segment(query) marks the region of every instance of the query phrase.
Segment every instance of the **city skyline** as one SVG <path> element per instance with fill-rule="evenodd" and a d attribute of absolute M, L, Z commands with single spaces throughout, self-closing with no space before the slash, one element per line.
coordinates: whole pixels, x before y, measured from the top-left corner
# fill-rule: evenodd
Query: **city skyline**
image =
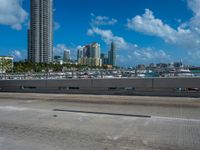
<path fill-rule="evenodd" d="M 178 61 L 182 59 L 185 64 L 200 65 L 198 61 L 200 57 L 200 13 L 199 9 L 200 4 L 200 0 L 175 0 L 163 1 L 155 0 L 153 4 L 151 0 L 135 0 L 137 1 L 128 0 L 124 1 L 120 0 L 117 4 L 112 0 L 108 1 L 100 0 L 95 1 L 89 0 L 82 2 L 81 0 L 67 1 L 62 1 L 54 0 L 54 55 L 63 55 L 64 49 L 70 49 L 71 51 L 72 58 L 75 59 L 78 46 L 82 46 L 88 43 L 96 42 L 101 44 L 103 54 L 109 51 L 111 41 L 116 42 L 117 56 L 117 65 L 124 66 L 132 66 L 138 64 L 147 64 L 153 62 L 153 63 Z M 0 10 L 2 10 L 0 14 L 0 29 L 1 34 L 0 41 L 0 55 L 14 55 L 16 60 L 25 59 L 27 51 L 27 37 L 26 32 L 30 18 L 29 0 L 0 0 Z M 10 21 L 6 20 L 5 16 L 12 17 L 14 16 L 14 19 Z M 18 11 L 10 11 L 11 8 Z M 1 16 L 4 15 L 4 20 Z"/>

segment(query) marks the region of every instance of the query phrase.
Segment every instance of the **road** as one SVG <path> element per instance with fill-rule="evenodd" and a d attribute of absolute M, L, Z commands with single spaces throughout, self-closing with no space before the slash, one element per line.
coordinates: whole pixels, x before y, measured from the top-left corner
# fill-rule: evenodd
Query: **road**
<path fill-rule="evenodd" d="M 52 94 L 36 94 L 0 93 L 0 150 L 200 150 L 200 99 L 196 98 L 151 97 L 123 96 L 74 95 Z"/>

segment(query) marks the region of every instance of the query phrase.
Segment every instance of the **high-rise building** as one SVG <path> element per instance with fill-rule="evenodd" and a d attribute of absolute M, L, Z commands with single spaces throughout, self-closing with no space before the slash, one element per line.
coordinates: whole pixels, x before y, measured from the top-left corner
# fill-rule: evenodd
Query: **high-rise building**
<path fill-rule="evenodd" d="M 31 0 L 31 4 L 30 2 L 31 7 L 30 12 L 31 10 L 30 21 L 30 28 L 28 31 L 28 60 L 32 62 L 36 62 L 47 63 L 51 62 L 53 57 L 53 0 Z"/>
<path fill-rule="evenodd" d="M 107 55 L 103 53 L 101 55 L 102 65 L 104 65 L 104 66 L 109 64 L 108 55 Z"/>
<path fill-rule="evenodd" d="M 109 55 L 109 64 L 113 66 L 116 66 L 116 48 L 114 42 L 111 43 L 111 48 L 108 55 Z"/>
<path fill-rule="evenodd" d="M 78 60 L 83 57 L 83 47 L 79 47 L 81 48 L 78 48 L 77 53 L 77 60 Z"/>
<path fill-rule="evenodd" d="M 89 45 L 85 45 L 83 48 L 83 57 L 88 58 L 90 57 L 90 52 L 91 46 Z"/>
<path fill-rule="evenodd" d="M 101 52 L 100 48 L 100 44 L 99 44 L 95 42 L 91 44 L 90 45 L 90 49 L 89 64 L 91 66 L 102 66 L 102 61 L 100 57 L 100 50 Z"/>
<path fill-rule="evenodd" d="M 100 44 L 94 42 L 94 44 L 93 42 L 90 46 L 90 56 L 88 57 L 95 58 L 100 58 Z"/>
<path fill-rule="evenodd" d="M 78 49 L 77 57 L 78 61 L 79 64 L 93 66 L 102 66 L 102 61 L 100 57 L 100 46 L 99 44 L 94 42 L 94 43 L 84 46 Z"/>
<path fill-rule="evenodd" d="M 71 58 L 70 54 L 70 50 L 64 50 L 63 59 L 64 62 L 70 62 Z"/>
<path fill-rule="evenodd" d="M 81 60 L 83 57 L 83 48 L 85 47 L 79 47 L 77 51 L 77 61 L 80 65 L 81 64 Z"/>

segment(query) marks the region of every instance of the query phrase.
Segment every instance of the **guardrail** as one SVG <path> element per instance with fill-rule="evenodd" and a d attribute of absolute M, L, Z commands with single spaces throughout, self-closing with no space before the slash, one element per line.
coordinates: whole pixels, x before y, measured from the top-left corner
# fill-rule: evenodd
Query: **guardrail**
<path fill-rule="evenodd" d="M 84 79 L 89 78 L 96 79 L 115 78 L 134 78 L 141 77 L 139 78 L 152 77 L 200 77 L 200 72 L 164 72 L 156 73 L 150 72 L 152 73 L 139 72 L 129 71 L 123 70 L 125 71 L 117 70 L 113 72 L 112 69 L 110 72 L 109 70 L 105 71 L 99 70 L 100 71 L 96 71 L 92 70 L 94 71 L 78 71 L 58 72 L 53 72 L 33 73 L 26 73 L 14 74 L 0 73 L 0 80 L 27 80 L 46 79 Z"/>
<path fill-rule="evenodd" d="M 52 93 L 87 94 L 112 94 L 135 95 L 156 95 L 161 96 L 159 95 L 172 96 L 191 96 L 200 97 L 200 78 L 144 78 L 120 79 L 69 79 L 51 80 L 47 79 L 35 80 L 0 80 L 0 92 L 33 92 Z"/>

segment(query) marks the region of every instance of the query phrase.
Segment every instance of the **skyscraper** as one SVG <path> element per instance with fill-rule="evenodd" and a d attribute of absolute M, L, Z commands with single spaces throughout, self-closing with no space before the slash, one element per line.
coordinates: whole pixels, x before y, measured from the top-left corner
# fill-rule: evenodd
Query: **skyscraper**
<path fill-rule="evenodd" d="M 90 56 L 91 58 L 95 58 L 99 59 L 100 57 L 100 44 L 99 44 L 95 42 L 91 44 L 90 47 Z"/>
<path fill-rule="evenodd" d="M 51 62 L 53 57 L 53 0 L 31 0 L 31 4 L 30 2 L 31 8 L 31 15 L 30 28 L 28 31 L 28 60 L 32 62 L 36 62 L 47 63 Z"/>
<path fill-rule="evenodd" d="M 79 47 L 77 51 L 77 61 L 79 62 L 80 59 L 83 58 L 83 47 Z"/>
<path fill-rule="evenodd" d="M 93 66 L 102 66 L 102 61 L 100 57 L 100 44 L 99 44 L 95 42 L 90 44 L 89 44 L 79 48 L 77 52 L 77 59 L 79 64 Z"/>
<path fill-rule="evenodd" d="M 102 65 L 108 65 L 109 63 L 108 55 L 103 53 L 101 55 Z"/>
<path fill-rule="evenodd" d="M 64 62 L 70 62 L 71 58 L 70 54 L 70 50 L 64 50 L 63 59 Z"/>
<path fill-rule="evenodd" d="M 100 55 L 101 49 L 100 48 L 100 44 L 99 44 L 95 42 L 90 45 L 90 50 L 89 65 L 92 66 L 102 66 L 102 61 Z"/>
<path fill-rule="evenodd" d="M 90 51 L 91 47 L 88 43 L 88 45 L 85 45 L 83 48 L 83 57 L 85 57 L 89 58 L 90 56 Z"/>
<path fill-rule="evenodd" d="M 111 43 L 111 48 L 109 52 L 109 64 L 113 66 L 116 66 L 116 50 L 114 42 Z"/>

